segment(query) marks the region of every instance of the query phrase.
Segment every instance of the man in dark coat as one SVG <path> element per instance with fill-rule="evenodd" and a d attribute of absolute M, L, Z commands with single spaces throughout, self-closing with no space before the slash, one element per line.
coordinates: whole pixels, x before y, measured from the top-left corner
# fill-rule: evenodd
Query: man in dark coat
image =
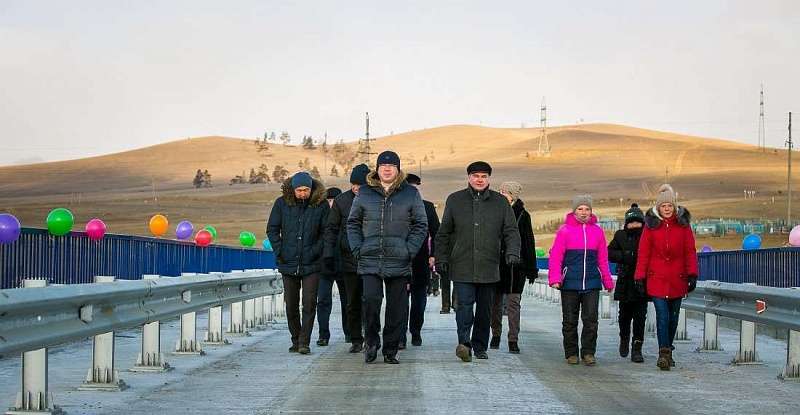
<path fill-rule="evenodd" d="M 348 242 L 346 225 L 353 201 L 358 194 L 361 186 L 366 184 L 366 178 L 370 169 L 364 164 L 359 164 L 352 169 L 350 177 L 351 188 L 334 199 L 327 223 L 325 235 L 324 264 L 327 268 L 338 267 L 344 281 L 347 303 L 342 317 L 347 323 L 351 344 L 350 353 L 359 353 L 363 351 L 362 312 L 362 292 L 363 284 L 357 273 L 357 262 L 353 256 Z"/>
<path fill-rule="evenodd" d="M 327 260 L 323 251 L 323 266 L 318 289 L 317 312 L 318 331 L 319 337 L 317 343 L 318 346 L 328 346 L 330 339 L 330 330 L 329 326 L 330 316 L 333 306 L 333 284 L 337 284 L 342 313 L 342 327 L 346 342 L 350 342 L 350 335 L 346 317 L 346 310 L 347 298 L 345 286 L 341 269 L 341 262 L 337 256 L 332 262 Z M 333 206 L 334 199 L 342 193 L 340 189 L 335 187 L 327 188 L 326 198 L 329 206 Z"/>
<path fill-rule="evenodd" d="M 324 230 L 329 210 L 329 206 L 325 199 L 326 191 L 322 183 L 314 179 L 307 172 L 298 172 L 282 184 L 283 195 L 275 201 L 268 220 L 267 233 L 274 252 L 278 267 L 283 277 L 284 295 L 286 306 L 286 313 L 292 344 L 289 351 L 310 354 L 309 344 L 315 317 L 318 285 L 320 277 Z M 302 293 L 302 323 L 299 308 L 301 289 Z"/>
<path fill-rule="evenodd" d="M 409 290 L 411 299 L 408 326 L 412 339 L 412 346 L 422 346 L 421 330 L 424 323 L 424 315 L 427 302 L 427 295 L 431 280 L 431 268 L 433 264 L 433 241 L 440 225 L 434 204 L 423 199 L 428 226 L 428 233 L 420 249 L 412 261 L 412 278 Z M 406 180 L 410 184 L 417 188 L 422 184 L 420 177 L 414 174 L 408 174 Z M 406 339 L 405 330 L 400 345 L 401 349 L 405 347 Z"/>
<path fill-rule="evenodd" d="M 489 180 L 492 170 L 488 163 L 480 161 L 469 164 L 467 171 L 469 184 L 466 189 L 453 193 L 447 198 L 441 225 L 436 240 L 435 262 L 438 270 L 447 274 L 454 283 L 458 299 L 456 318 L 459 344 L 456 349 L 456 355 L 465 362 L 471 361 L 473 349 L 477 359 L 487 359 L 492 301 L 496 285 L 500 278 L 499 265 L 502 261 L 515 266 L 520 263 L 520 237 L 513 211 L 506 198 L 489 188 Z M 502 252 L 503 243 L 505 247 L 505 259 Z"/>
<path fill-rule="evenodd" d="M 383 348 L 384 362 L 392 364 L 400 363 L 396 357 L 399 345 L 408 317 L 408 302 L 406 286 L 412 276 L 411 261 L 421 247 L 427 235 L 427 221 L 424 205 L 417 189 L 405 182 L 405 174 L 400 169 L 400 158 L 395 152 L 385 151 L 378 156 L 377 170 L 367 175 L 367 186 L 362 186 L 353 202 L 347 224 L 348 241 L 354 256 L 358 262 L 358 273 L 363 280 L 366 348 L 365 360 L 368 364 L 375 360 L 380 344 L 380 311 L 383 300 L 385 284 L 386 295 L 385 326 L 383 332 Z"/>
<path fill-rule="evenodd" d="M 635 202 L 625 214 L 624 223 L 624 228 L 616 232 L 608 247 L 609 261 L 617 264 L 617 279 L 614 297 L 619 303 L 618 319 L 620 334 L 619 354 L 626 358 L 630 350 L 631 338 L 631 322 L 633 322 L 633 350 L 631 354 L 631 361 L 639 363 L 645 362 L 642 355 L 642 348 L 646 319 L 648 297 L 639 292 L 634 281 L 639 243 L 643 231 L 644 213 Z"/>
<path fill-rule="evenodd" d="M 535 253 L 535 242 L 530 214 L 525 210 L 524 203 L 520 198 L 522 187 L 518 182 L 503 182 L 500 187 L 500 192 L 510 203 L 515 216 L 518 227 L 521 243 L 521 263 L 515 266 L 511 266 L 503 261 L 500 265 L 500 273 L 501 279 L 497 286 L 492 308 L 492 336 L 490 348 L 499 349 L 502 331 L 503 300 L 505 296 L 508 321 L 508 348 L 510 353 L 519 354 L 520 350 L 518 346 L 518 336 L 520 328 L 520 307 L 521 297 L 526 279 L 531 285 L 538 275 L 538 269 Z"/>

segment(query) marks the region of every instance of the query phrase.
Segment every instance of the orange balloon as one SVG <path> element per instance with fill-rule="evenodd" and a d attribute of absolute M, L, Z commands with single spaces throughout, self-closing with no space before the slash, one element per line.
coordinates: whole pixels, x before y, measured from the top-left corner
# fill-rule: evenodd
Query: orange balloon
<path fill-rule="evenodd" d="M 166 217 L 160 214 L 157 214 L 152 217 L 149 222 L 149 228 L 152 234 L 157 237 L 163 236 L 167 232 L 169 223 Z"/>

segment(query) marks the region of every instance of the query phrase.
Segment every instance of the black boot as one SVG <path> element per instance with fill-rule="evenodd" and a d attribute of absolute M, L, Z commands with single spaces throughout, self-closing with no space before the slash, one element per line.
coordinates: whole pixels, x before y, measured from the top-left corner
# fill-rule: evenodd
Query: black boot
<path fill-rule="evenodd" d="M 399 362 L 395 355 L 384 355 L 384 362 L 388 364 L 399 364 Z"/>
<path fill-rule="evenodd" d="M 632 362 L 639 363 L 643 363 L 644 361 L 642 353 L 642 348 L 643 342 L 640 340 L 634 340 L 633 345 L 631 356 L 631 358 Z"/>
<path fill-rule="evenodd" d="M 630 337 L 628 336 L 620 336 L 620 338 L 619 353 L 621 357 L 627 357 L 629 353 L 630 343 Z"/>
<path fill-rule="evenodd" d="M 501 340 L 500 336 L 492 336 L 490 343 L 490 348 L 493 349 L 499 349 L 499 347 Z"/>
<path fill-rule="evenodd" d="M 365 361 L 366 363 L 370 363 L 374 362 L 377 357 L 378 347 L 377 345 L 367 345 L 364 351 L 365 357 Z"/>
<path fill-rule="evenodd" d="M 509 352 L 513 354 L 519 354 L 520 352 L 520 350 L 518 346 L 518 343 L 516 342 L 509 341 L 508 344 Z"/>

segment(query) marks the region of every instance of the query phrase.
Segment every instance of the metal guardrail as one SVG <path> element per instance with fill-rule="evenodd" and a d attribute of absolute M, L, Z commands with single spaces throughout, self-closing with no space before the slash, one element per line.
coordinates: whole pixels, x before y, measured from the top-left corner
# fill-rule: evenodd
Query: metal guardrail
<path fill-rule="evenodd" d="M 83 232 L 73 232 L 67 235 L 58 237 L 50 235 L 47 230 L 34 228 L 23 228 L 19 240 L 10 244 L 0 244 L 0 289 L 17 288 L 25 278 L 42 278 L 53 284 L 68 284 L 91 283 L 96 275 L 114 276 L 118 279 L 141 279 L 142 275 L 152 274 L 164 276 L 178 276 L 184 273 L 228 272 L 238 269 L 267 269 L 276 268 L 273 252 L 259 249 L 213 245 L 206 247 L 199 247 L 190 242 L 125 235 L 106 234 L 101 241 L 90 241 Z"/>

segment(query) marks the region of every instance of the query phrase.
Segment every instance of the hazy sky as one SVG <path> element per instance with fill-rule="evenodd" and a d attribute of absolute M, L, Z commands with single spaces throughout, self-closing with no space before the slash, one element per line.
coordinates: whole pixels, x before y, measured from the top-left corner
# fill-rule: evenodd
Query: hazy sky
<path fill-rule="evenodd" d="M 317 1 L 0 1 L 0 6 L 0 164 L 82 157 L 141 147 L 188 136 L 217 135 L 255 137 L 266 131 L 288 131 L 296 139 L 305 134 L 351 139 L 363 134 L 363 112 L 370 111 L 373 136 L 443 125 L 463 123 L 507 127 L 538 125 L 540 101 L 546 95 L 550 123 L 610 122 L 756 143 L 759 83 L 765 84 L 768 145 L 783 146 L 788 110 L 800 111 L 800 10 L 793 1 L 595 1 L 417 1 Z"/>

